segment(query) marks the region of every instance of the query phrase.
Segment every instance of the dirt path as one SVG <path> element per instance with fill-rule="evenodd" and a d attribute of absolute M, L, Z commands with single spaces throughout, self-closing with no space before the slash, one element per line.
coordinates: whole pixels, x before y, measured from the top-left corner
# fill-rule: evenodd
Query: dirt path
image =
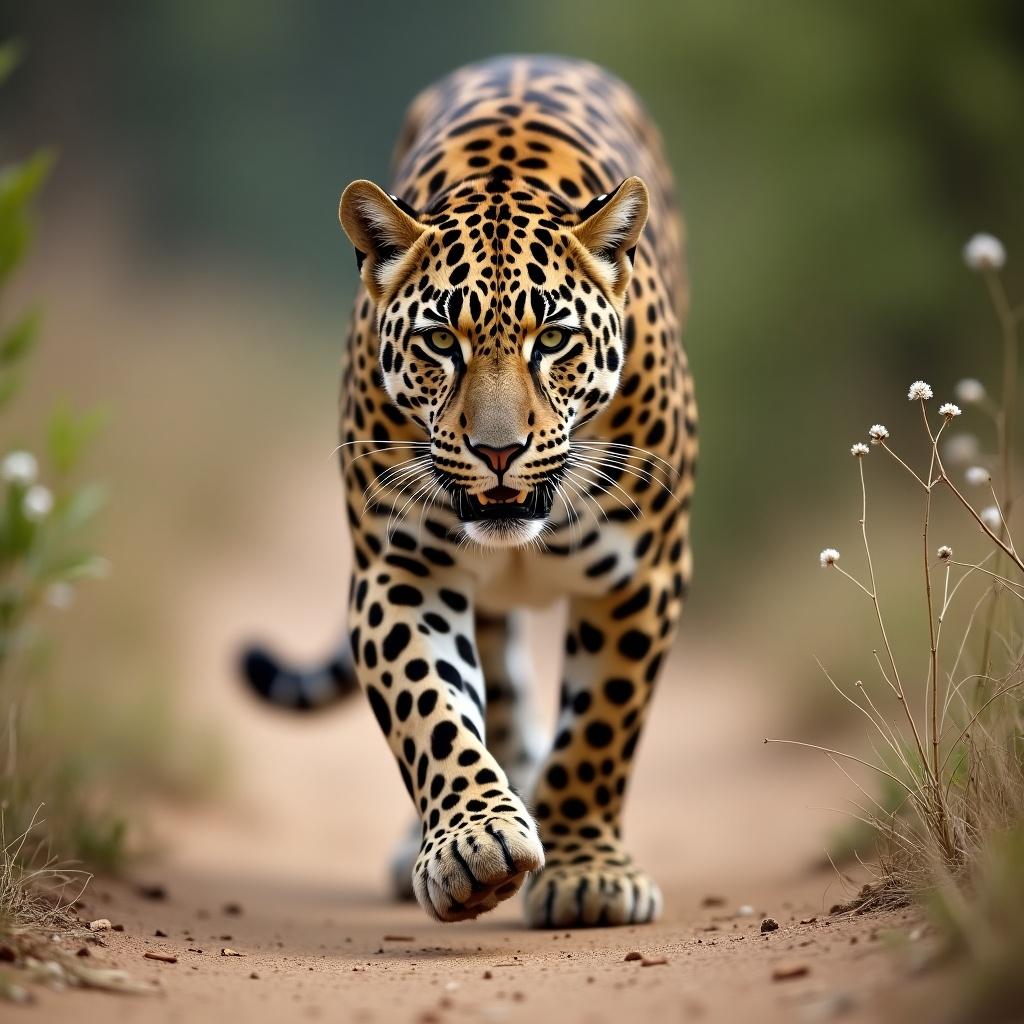
<path fill-rule="evenodd" d="M 404 794 L 367 711 L 355 705 L 316 722 L 293 722 L 251 707 L 225 684 L 211 703 L 230 717 L 239 772 L 235 794 L 198 815 L 168 815 L 162 820 L 169 852 L 139 880 L 166 886 L 166 900 L 144 900 L 128 884 L 95 883 L 84 913 L 122 923 L 125 931 L 105 934 L 106 948 L 89 947 L 98 961 L 119 963 L 160 989 L 155 997 L 124 997 L 80 992 L 45 994 L 26 1019 L 45 1021 L 300 1021 L 304 1020 L 441 1022 L 462 1020 L 594 1022 L 632 1020 L 876 1020 L 904 990 L 905 953 L 897 956 L 887 938 L 910 934 L 918 925 L 908 915 L 827 920 L 827 910 L 844 895 L 833 874 L 808 868 L 820 856 L 826 816 L 811 807 L 836 801 L 836 778 L 811 760 L 780 755 L 760 743 L 770 703 L 753 679 L 715 657 L 715 670 L 704 656 L 675 659 L 642 753 L 627 830 L 633 849 L 664 884 L 667 913 L 658 925 L 624 929 L 534 933 L 521 927 L 516 900 L 479 922 L 447 927 L 429 922 L 415 905 L 392 905 L 383 884 L 386 853 L 405 821 Z M 175 965 L 143 959 L 146 950 L 175 955 Z M 765 915 L 778 919 L 780 929 L 762 936 L 759 925 Z M 624 961 L 631 950 L 668 963 Z M 778 968 L 793 969 L 799 977 L 772 980 Z M 223 946 L 242 952 L 242 957 L 221 956 Z"/>

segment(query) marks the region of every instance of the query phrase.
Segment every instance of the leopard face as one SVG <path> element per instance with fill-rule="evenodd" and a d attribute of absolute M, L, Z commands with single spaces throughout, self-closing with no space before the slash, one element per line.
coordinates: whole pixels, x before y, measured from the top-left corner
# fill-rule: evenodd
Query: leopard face
<path fill-rule="evenodd" d="M 340 219 L 356 250 L 362 279 L 376 308 L 379 366 L 389 398 L 427 437 L 437 489 L 460 520 L 465 536 L 486 547 L 525 546 L 543 531 L 556 501 L 573 502 L 575 485 L 567 469 L 574 431 L 598 415 L 614 397 L 625 356 L 623 309 L 635 248 L 647 217 L 648 199 L 644 183 L 633 177 L 577 212 L 556 196 L 514 178 L 495 176 L 460 183 L 420 213 L 366 181 L 352 183 L 341 198 Z"/>

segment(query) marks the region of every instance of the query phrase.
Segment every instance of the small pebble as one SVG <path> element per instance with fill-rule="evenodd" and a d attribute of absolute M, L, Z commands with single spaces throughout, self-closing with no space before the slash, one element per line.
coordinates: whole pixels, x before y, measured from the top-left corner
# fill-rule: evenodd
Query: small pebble
<path fill-rule="evenodd" d="M 776 920 L 772 918 L 766 918 L 761 922 L 760 929 L 760 933 L 766 933 L 778 930 L 780 926 Z"/>
<path fill-rule="evenodd" d="M 629 951 L 624 957 L 624 962 L 639 961 L 643 961 L 643 955 L 638 951 Z"/>

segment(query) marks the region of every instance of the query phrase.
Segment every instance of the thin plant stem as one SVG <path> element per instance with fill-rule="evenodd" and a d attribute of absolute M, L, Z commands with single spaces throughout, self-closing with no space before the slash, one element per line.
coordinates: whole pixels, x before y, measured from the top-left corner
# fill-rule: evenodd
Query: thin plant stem
<path fill-rule="evenodd" d="M 862 459 L 858 459 L 858 464 L 862 496 L 862 512 L 860 520 L 862 539 L 868 566 L 871 585 L 870 596 L 892 674 L 893 687 L 902 706 L 912 731 L 919 756 L 924 767 L 928 770 L 928 762 L 917 726 L 912 712 L 907 704 L 897 665 L 885 625 L 878 597 L 876 577 L 866 527 L 867 506 L 866 485 Z"/>

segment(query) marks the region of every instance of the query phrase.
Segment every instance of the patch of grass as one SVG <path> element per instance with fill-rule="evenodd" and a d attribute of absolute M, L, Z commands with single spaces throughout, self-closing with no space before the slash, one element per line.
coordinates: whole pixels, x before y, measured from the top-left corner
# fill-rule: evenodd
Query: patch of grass
<path fill-rule="evenodd" d="M 35 815 L 27 827 L 10 838 L 6 815 L 0 808 L 0 936 L 13 936 L 25 928 L 46 929 L 68 928 L 77 922 L 71 906 L 84 890 L 91 876 L 85 872 L 61 868 L 42 852 L 42 845 L 37 835 L 40 823 Z M 69 899 L 64 896 L 73 884 L 78 888 Z"/>
<path fill-rule="evenodd" d="M 898 905 L 920 898 L 983 913 L 985 889 L 999 881 L 985 876 L 994 860 L 989 852 L 1024 824 L 1024 563 L 1014 541 L 1015 449 L 1018 396 L 1018 345 L 1024 305 L 1011 305 L 999 274 L 1006 256 L 1001 244 L 989 236 L 975 236 L 965 250 L 965 260 L 985 281 L 1001 332 L 1004 376 L 994 397 L 977 380 L 962 380 L 953 393 L 995 441 L 989 455 L 976 437 L 955 433 L 965 410 L 951 401 L 936 405 L 932 387 L 921 380 L 911 384 L 906 397 L 920 410 L 923 451 L 917 457 L 881 423 L 871 426 L 866 439 L 851 446 L 860 484 L 859 538 L 863 553 L 859 568 L 848 569 L 837 549 L 821 551 L 821 567 L 846 580 L 868 607 L 877 639 L 869 676 L 844 686 L 821 666 L 833 690 L 865 722 L 871 751 L 862 756 L 812 743 L 798 744 L 824 752 L 858 790 L 848 844 L 870 835 L 876 842 L 875 879 L 855 901 L 856 907 Z M 881 459 L 907 480 L 920 501 L 917 525 L 904 532 L 912 540 L 895 566 L 873 556 L 874 517 L 869 521 L 868 475 Z M 907 612 L 886 601 L 884 582 L 897 574 L 920 581 L 919 639 L 908 657 L 911 640 L 890 625 Z M 891 518 L 882 524 L 890 535 L 904 531 L 902 523 Z M 882 785 L 863 779 L 873 771 Z M 970 451 L 970 465 L 957 460 Z M 966 919 L 965 911 L 948 920 Z"/>
<path fill-rule="evenodd" d="M 54 938 L 54 933 L 71 934 L 83 930 L 73 907 L 91 878 L 88 873 L 62 866 L 47 855 L 45 840 L 40 835 L 44 822 L 35 816 L 24 831 L 11 835 L 4 814 L 0 810 L 0 954 L 9 967 L 0 971 L 0 999 L 16 1003 L 32 1002 L 34 984 L 60 989 L 70 986 L 85 987 L 125 993 L 151 993 L 153 989 L 138 982 L 122 970 L 94 966 L 68 950 Z"/>

